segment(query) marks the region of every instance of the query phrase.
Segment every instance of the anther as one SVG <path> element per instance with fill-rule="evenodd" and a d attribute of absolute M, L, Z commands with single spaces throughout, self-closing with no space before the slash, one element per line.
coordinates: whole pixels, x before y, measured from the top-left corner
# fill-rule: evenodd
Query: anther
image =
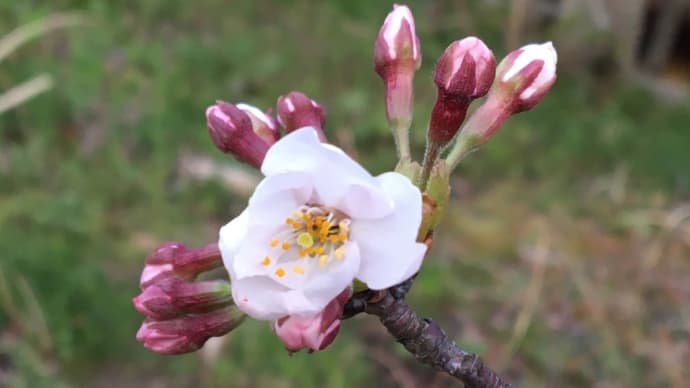
<path fill-rule="evenodd" d="M 278 267 L 275 271 L 276 276 L 281 277 L 283 277 L 285 275 L 285 271 L 282 267 Z"/>

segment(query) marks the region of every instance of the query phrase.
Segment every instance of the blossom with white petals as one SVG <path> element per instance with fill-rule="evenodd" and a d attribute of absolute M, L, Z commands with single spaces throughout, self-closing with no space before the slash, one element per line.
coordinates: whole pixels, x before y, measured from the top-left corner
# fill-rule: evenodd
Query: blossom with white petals
<path fill-rule="evenodd" d="M 256 189 L 244 211 L 220 230 L 219 246 L 224 263 L 231 277 L 233 298 L 238 307 L 255 319 L 274 320 L 290 315 L 307 316 L 317 314 L 357 278 L 373 289 L 384 289 L 406 280 L 418 271 L 427 247 L 415 241 L 422 215 L 421 193 L 407 178 L 398 173 L 390 172 L 374 177 L 337 147 L 321 143 L 315 130 L 309 126 L 287 135 L 270 148 L 261 167 L 265 177 Z"/>

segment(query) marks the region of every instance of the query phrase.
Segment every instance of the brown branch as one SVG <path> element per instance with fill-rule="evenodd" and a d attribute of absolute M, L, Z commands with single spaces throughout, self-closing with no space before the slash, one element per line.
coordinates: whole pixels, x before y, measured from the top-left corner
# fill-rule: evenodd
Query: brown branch
<path fill-rule="evenodd" d="M 401 284 L 383 291 L 376 291 L 368 290 L 357 293 L 346 304 L 342 318 L 346 319 L 362 312 L 377 316 L 388 332 L 422 363 L 427 364 L 439 370 L 444 371 L 463 382 L 467 388 L 508 388 L 512 386 L 501 379 L 498 374 L 484 364 L 478 355 L 463 350 L 442 331 L 435 322 L 428 318 L 422 319 L 405 303 L 404 296 L 412 285 L 413 278 Z"/>

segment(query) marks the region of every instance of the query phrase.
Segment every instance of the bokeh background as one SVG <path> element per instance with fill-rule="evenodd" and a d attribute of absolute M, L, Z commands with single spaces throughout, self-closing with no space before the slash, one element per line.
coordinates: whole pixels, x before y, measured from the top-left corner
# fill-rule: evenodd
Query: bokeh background
<path fill-rule="evenodd" d="M 395 165 L 394 145 L 385 123 L 382 84 L 371 68 L 373 40 L 391 4 L 384 1 L 187 1 L 30 0 L 0 2 L 0 368 L 0 387 L 241 387 L 452 386 L 454 381 L 418 363 L 388 336 L 374 317 L 359 316 L 345 323 L 336 342 L 322 353 L 288 355 L 264 322 L 249 322 L 197 353 L 171 358 L 149 352 L 133 339 L 141 319 L 131 305 L 144 257 L 159 243 L 172 239 L 197 247 L 215 239 L 219 227 L 241 211 L 259 175 L 213 148 L 205 130 L 204 109 L 217 98 L 272 108 L 277 97 L 297 88 L 321 103 L 327 111 L 327 136 L 377 174 Z M 453 196 L 448 213 L 408 301 L 422 314 L 434 317 L 464 348 L 481 353 L 485 361 L 520 386 L 690 387 L 690 43 L 690 10 L 686 0 L 464 0 L 408 1 L 416 17 L 424 61 L 416 79 L 416 112 L 412 131 L 415 156 L 422 157 L 425 127 L 436 93 L 430 78 L 435 60 L 450 42 L 468 35 L 479 35 L 499 57 L 528 42 L 552 40 L 559 52 L 559 80 L 540 106 L 510 119 L 498 135 L 479 152 L 466 159 L 453 177 Z"/>

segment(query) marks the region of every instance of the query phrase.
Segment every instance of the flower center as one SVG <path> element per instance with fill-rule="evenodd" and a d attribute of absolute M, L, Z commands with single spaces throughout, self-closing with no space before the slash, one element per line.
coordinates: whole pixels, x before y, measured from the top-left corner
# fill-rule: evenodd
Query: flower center
<path fill-rule="evenodd" d="M 282 250 L 277 256 L 290 252 L 297 255 L 301 259 L 315 260 L 319 267 L 324 267 L 333 260 L 342 260 L 345 256 L 344 244 L 349 240 L 349 233 L 350 219 L 344 214 L 333 209 L 316 206 L 304 205 L 292 212 L 291 216 L 286 218 L 285 223 L 288 227 L 284 228 L 280 233 L 269 241 L 269 247 Z M 306 265 L 294 264 L 290 270 L 294 273 L 304 275 Z M 276 276 L 281 277 L 286 276 L 286 269 L 281 266 L 277 266 L 274 271 Z M 267 255 L 259 262 L 265 266 L 270 266 L 271 258 Z"/>

